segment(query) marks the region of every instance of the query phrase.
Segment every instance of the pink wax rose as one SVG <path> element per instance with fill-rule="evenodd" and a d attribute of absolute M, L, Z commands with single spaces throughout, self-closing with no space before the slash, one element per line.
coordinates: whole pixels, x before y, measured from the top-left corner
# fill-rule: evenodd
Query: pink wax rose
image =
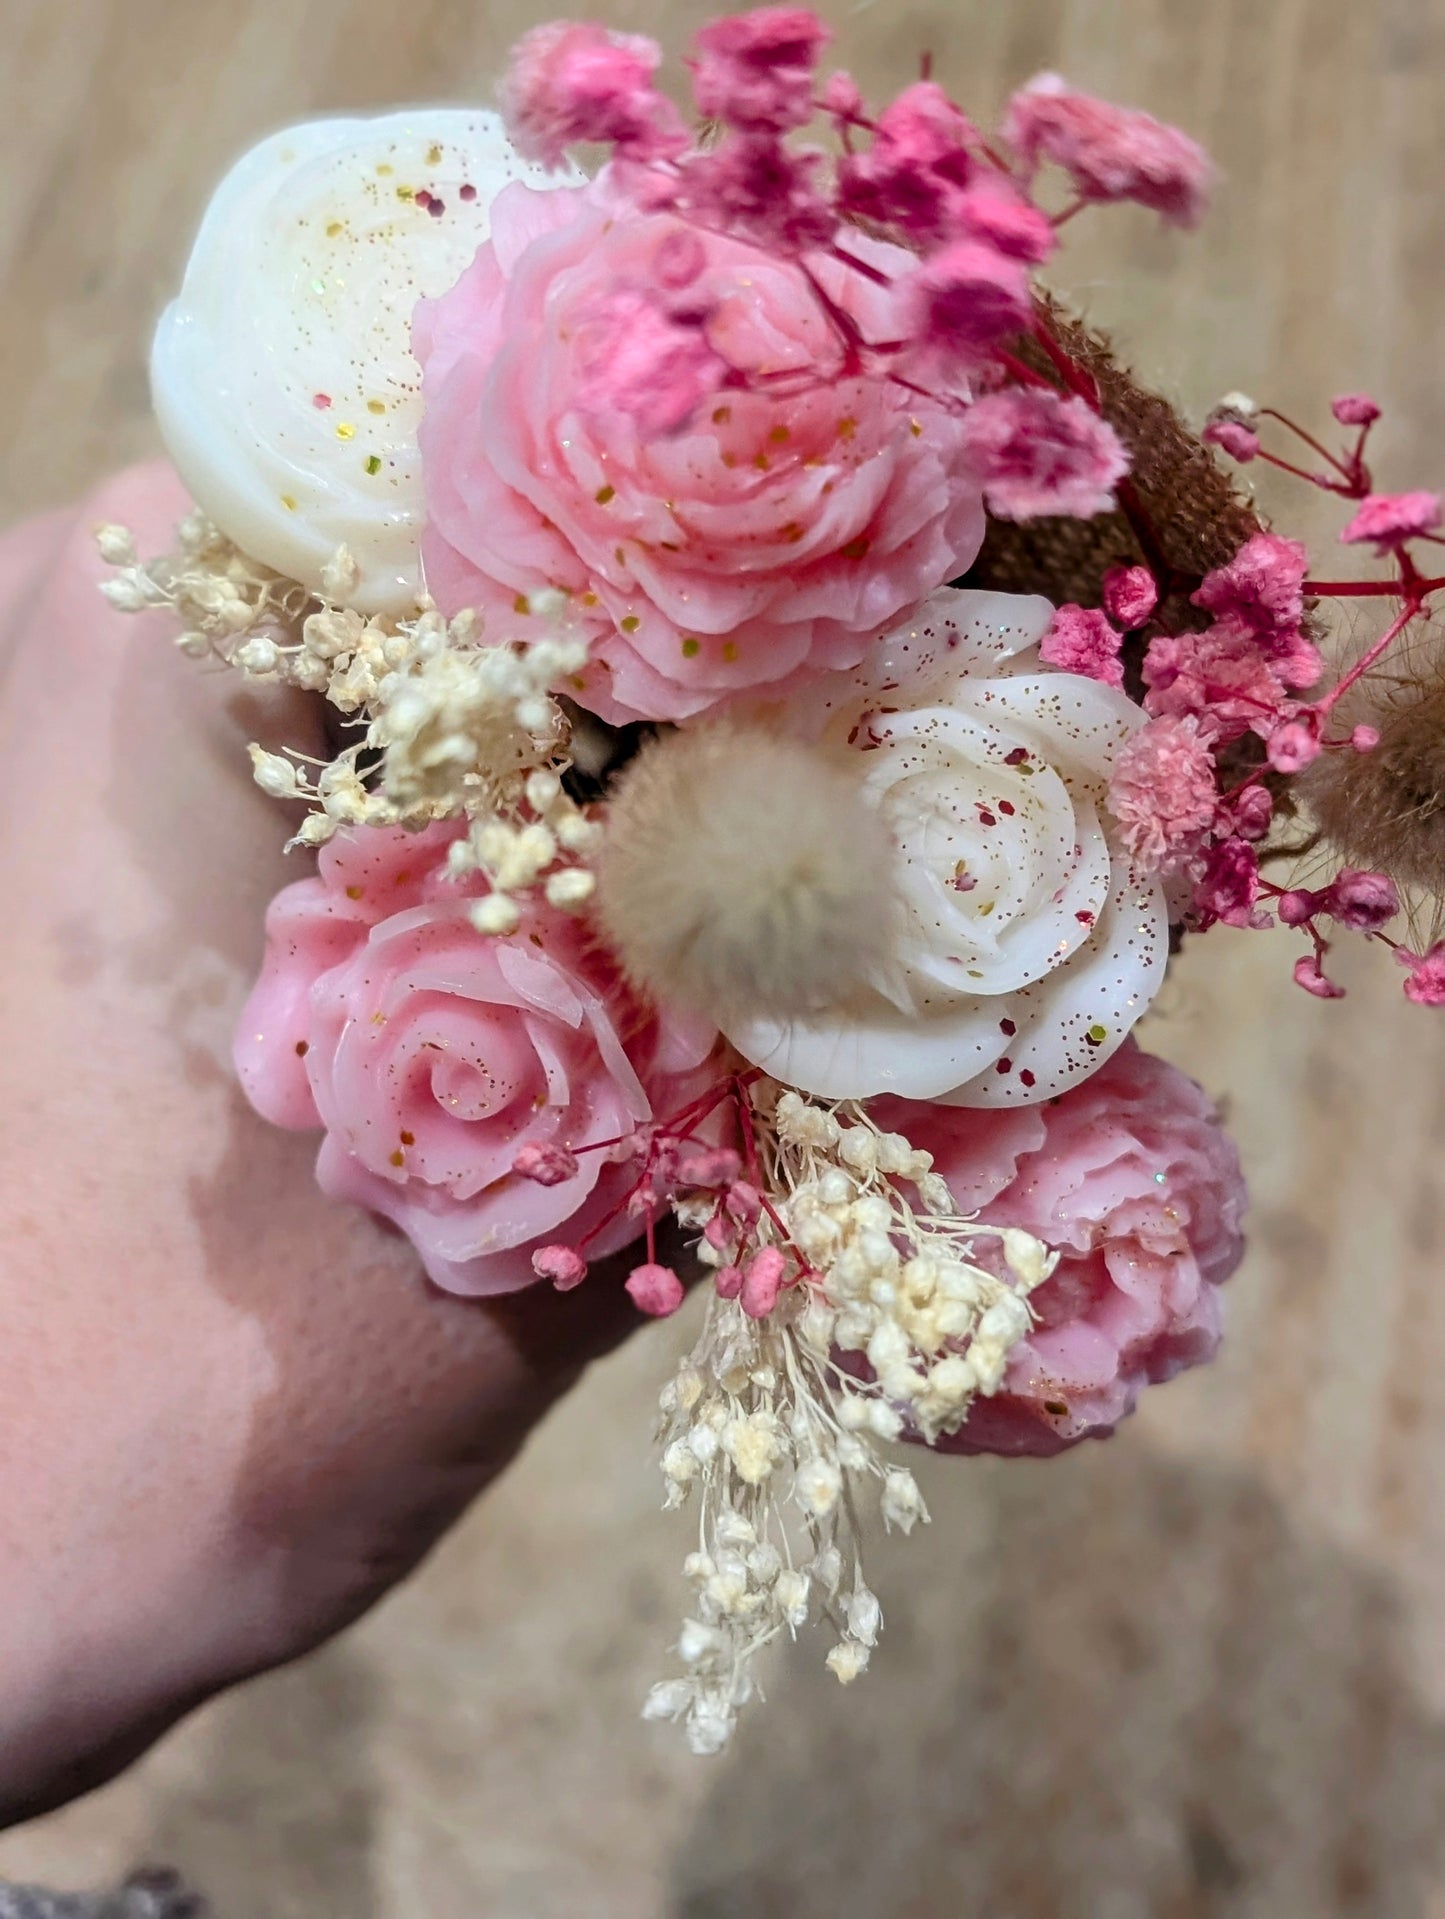
<path fill-rule="evenodd" d="M 1056 1272 L 1030 1296 L 1039 1324 L 1012 1350 L 1002 1391 L 975 1403 L 962 1430 L 939 1441 L 940 1450 L 1050 1456 L 1087 1437 L 1106 1437 L 1133 1410 L 1141 1389 L 1213 1357 L 1220 1339 L 1219 1287 L 1240 1264 L 1246 1196 L 1237 1154 L 1204 1092 L 1182 1072 L 1130 1042 L 1088 1079 L 1046 1104 L 992 1111 L 878 1100 L 870 1108 L 880 1126 L 900 1130 L 932 1154 L 962 1213 L 978 1210 L 984 1220 L 1024 1228 L 1062 1252 Z"/>
<path fill-rule="evenodd" d="M 422 548 L 428 588 L 445 612 L 480 608 L 496 637 L 526 635 L 528 597 L 541 588 L 565 590 L 592 652 L 577 698 L 609 721 L 686 718 L 744 691 L 782 692 L 811 671 L 855 666 L 874 636 L 972 563 L 984 530 L 978 484 L 966 476 L 959 416 L 882 378 L 840 378 L 841 347 L 799 265 L 667 214 L 615 206 L 605 179 L 585 189 L 506 188 L 493 205 L 491 237 L 451 292 L 418 306 L 412 344 L 423 369 L 424 416 L 420 437 L 428 521 Z M 867 340 L 898 337 L 896 295 L 822 256 L 813 271 Z M 846 245 L 891 276 L 915 264 L 904 251 L 850 232 Z M 634 403 L 637 324 L 656 340 L 643 408 Z M 776 394 L 737 389 L 742 376 L 781 378 Z"/>
<path fill-rule="evenodd" d="M 600 1225 L 587 1256 L 614 1253 L 637 1236 L 637 1224 L 620 1207 L 636 1178 L 635 1170 L 588 1146 L 617 1138 L 688 1103 L 708 1083 L 712 1030 L 664 1019 L 638 1008 L 576 919 L 543 906 L 529 908 L 516 935 L 502 939 L 478 934 L 467 917 L 467 901 L 485 890 L 485 881 L 446 878 L 445 853 L 460 829 L 450 822 L 417 834 L 369 827 L 343 833 L 320 853 L 319 874 L 282 889 L 268 911 L 265 962 L 237 1032 L 236 1061 L 247 1096 L 265 1119 L 292 1128 L 325 1127 L 316 1173 L 324 1192 L 385 1215 L 407 1234 L 437 1286 L 468 1296 L 503 1293 L 535 1283 L 532 1250 L 559 1237 L 575 1243 Z M 577 1156 L 570 1176 L 544 1184 L 512 1170 L 523 1149 L 550 1147 Z"/>

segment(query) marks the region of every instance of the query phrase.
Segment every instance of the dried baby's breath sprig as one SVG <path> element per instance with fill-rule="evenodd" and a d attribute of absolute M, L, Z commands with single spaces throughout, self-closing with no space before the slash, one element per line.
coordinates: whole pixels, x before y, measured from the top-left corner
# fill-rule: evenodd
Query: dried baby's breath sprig
<path fill-rule="evenodd" d="M 292 844 L 321 846 L 341 827 L 364 824 L 418 829 L 440 818 L 465 817 L 469 832 L 451 848 L 452 873 L 486 872 L 493 890 L 471 908 L 479 931 L 506 935 L 521 918 L 516 895 L 540 886 L 553 907 L 579 910 L 591 896 L 594 877 L 586 864 L 599 830 L 562 788 L 571 729 L 550 688 L 582 668 L 587 649 L 565 632 L 566 596 L 533 595 L 528 612 L 553 623 L 556 631 L 526 642 L 484 642 L 479 618 L 467 611 L 448 621 L 425 599 L 408 620 L 365 616 L 348 603 L 360 574 L 345 546 L 323 570 L 320 594 L 261 566 L 197 512 L 180 523 L 175 553 L 141 563 L 130 531 L 112 524 L 96 529 L 101 556 L 118 571 L 101 591 L 122 612 L 168 609 L 180 622 L 179 646 L 193 658 L 213 658 L 253 679 L 321 693 L 356 734 L 329 762 L 250 745 L 254 779 L 272 797 L 313 805 Z"/>
<path fill-rule="evenodd" d="M 695 1753 L 716 1753 L 728 1742 L 740 1709 L 755 1693 L 754 1660 L 766 1646 L 814 1621 L 827 1621 L 836 1635 L 825 1662 L 844 1685 L 865 1671 L 882 1624 L 881 1605 L 863 1576 L 858 1536 L 863 1495 L 876 1498 L 885 1523 L 906 1533 L 929 1516 L 911 1472 L 880 1459 L 877 1446 L 911 1431 L 930 1441 L 961 1426 L 975 1397 L 999 1390 L 1011 1346 L 1032 1324 L 1026 1295 L 1052 1272 L 1057 1256 L 1029 1234 L 961 1218 L 929 1155 L 876 1125 L 856 1102 L 828 1107 L 756 1078 L 736 1091 L 748 1175 L 715 1195 L 690 1194 L 677 1208 L 684 1224 L 704 1227 L 700 1256 L 716 1269 L 703 1334 L 661 1396 L 662 1467 L 668 1508 L 697 1495 L 699 1542 L 683 1568 L 695 1594 L 677 1646 L 686 1674 L 653 1687 L 643 1715 L 681 1721 Z M 974 1258 L 975 1243 L 987 1240 L 1002 1251 L 993 1271 Z"/>

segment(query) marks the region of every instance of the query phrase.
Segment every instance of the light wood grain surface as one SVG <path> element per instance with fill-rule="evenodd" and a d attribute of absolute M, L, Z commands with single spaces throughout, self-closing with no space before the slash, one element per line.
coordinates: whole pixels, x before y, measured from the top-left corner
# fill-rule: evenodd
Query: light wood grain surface
<path fill-rule="evenodd" d="M 1179 968 L 1146 1037 L 1229 1098 L 1255 1190 L 1253 1254 L 1232 1287 L 1231 1342 L 1218 1366 L 1157 1392 L 1121 1438 L 1048 1465 L 924 1461 L 931 1530 L 873 1553 L 890 1625 L 869 1680 L 844 1695 L 807 1654 L 775 1672 L 770 1700 L 726 1760 L 700 1764 L 634 1716 L 681 1600 L 674 1527 L 660 1517 L 646 1449 L 652 1396 L 680 1329 L 654 1328 L 588 1379 L 459 1534 L 382 1613 L 319 1658 L 213 1706 L 129 1776 L 87 1803 L 0 1842 L 0 1874 L 96 1881 L 143 1855 L 171 1858 L 211 1891 L 224 1919 L 796 1919 L 1315 1919 L 1330 1914 L 1445 1919 L 1445 1255 L 1445 1026 L 1406 1009 L 1395 979 L 1364 957 L 1343 1007 L 1321 1007 L 1293 989 L 1276 941 L 1219 933 Z M 1214 218 L 1194 241 L 1130 215 L 1081 222 L 1056 278 L 1190 410 L 1234 386 L 1317 414 L 1329 392 L 1365 385 L 1385 399 L 1384 485 L 1445 482 L 1445 0 L 838 0 L 839 54 L 873 90 L 905 80 L 926 46 L 949 88 L 982 115 L 1041 66 L 1179 121 L 1212 146 L 1228 177 Z M 154 445 L 142 370 L 149 329 L 219 170 L 262 132 L 316 110 L 488 94 L 501 48 L 536 16 L 524 0 L 0 0 L 0 517 L 59 499 Z M 680 45 L 706 8 L 615 0 L 592 11 Z"/>

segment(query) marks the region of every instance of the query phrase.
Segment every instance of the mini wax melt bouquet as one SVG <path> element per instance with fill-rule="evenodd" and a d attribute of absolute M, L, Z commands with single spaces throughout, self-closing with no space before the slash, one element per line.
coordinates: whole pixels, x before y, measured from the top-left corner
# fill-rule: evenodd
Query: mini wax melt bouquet
<path fill-rule="evenodd" d="M 318 1135 L 322 1189 L 395 1221 L 436 1286 L 464 1296 L 614 1283 L 597 1263 L 626 1251 L 627 1290 L 642 1314 L 674 1313 L 695 1264 L 708 1294 L 699 1340 L 660 1397 L 666 1504 L 698 1509 L 678 1670 L 646 1702 L 706 1753 L 726 1743 L 768 1642 L 826 1621 L 826 1664 L 846 1684 L 868 1666 L 882 1611 L 860 1568 L 855 1518 L 870 1501 L 903 1533 L 928 1517 L 901 1445 L 1043 1456 L 1112 1431 L 1146 1387 L 1214 1354 L 1221 1288 L 1242 1255 L 1240 1165 L 1205 1095 L 1133 1038 L 1177 944 L 1217 925 L 1295 928 L 1299 985 L 1330 999 L 1329 944 L 1343 928 L 1390 949 L 1412 1001 L 1445 1002 L 1445 943 L 1394 931 L 1405 892 L 1425 928 L 1445 857 L 1445 690 L 1424 636 L 1442 505 L 1432 492 L 1377 492 L 1366 454 L 1377 406 L 1347 394 L 1319 435 L 1235 394 L 1194 434 L 1039 285 L 1062 223 L 1122 201 L 1189 228 L 1205 210 L 1211 165 L 1185 134 L 1041 75 L 985 131 L 928 77 L 880 107 L 820 62 L 829 34 L 810 10 L 774 6 L 706 26 L 687 61 L 697 126 L 656 86 L 657 47 L 588 23 L 542 25 L 519 43 L 496 111 L 440 109 L 315 122 L 263 141 L 219 186 L 153 350 L 155 408 L 195 507 L 169 556 L 141 563 L 125 528 L 100 529 L 113 605 L 174 610 L 184 651 L 327 703 L 334 756 L 322 763 L 276 740 L 250 748 L 259 785 L 305 808 L 235 1052 L 247 1096 L 274 1123 Z M 1222 462 L 1267 462 L 1341 498 L 1341 540 L 1375 557 L 1359 578 L 1319 579 L 1299 543 L 1264 526 Z M 1386 602 L 1378 638 L 1351 665 L 1327 667 L 1322 600 Z"/>

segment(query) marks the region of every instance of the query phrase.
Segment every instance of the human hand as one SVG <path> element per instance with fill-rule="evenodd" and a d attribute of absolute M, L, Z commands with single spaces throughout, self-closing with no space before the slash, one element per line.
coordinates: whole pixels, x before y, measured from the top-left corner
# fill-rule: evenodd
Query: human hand
<path fill-rule="evenodd" d="M 637 1318 L 614 1267 L 562 1301 L 548 1289 L 470 1302 L 431 1289 L 406 1243 L 368 1216 L 323 1200 L 311 1177 L 313 1139 L 270 1129 L 246 1107 L 230 1067 L 231 1028 L 259 963 L 265 903 L 301 866 L 283 859 L 284 817 L 251 783 L 245 741 L 308 746 L 320 718 L 295 695 L 265 703 L 229 675 L 178 656 L 162 618 L 118 616 L 100 598 L 92 529 L 103 520 L 131 525 L 145 551 L 163 550 L 186 503 L 172 474 L 158 465 L 122 474 L 80 505 L 0 538 L 0 759 L 7 790 L 0 826 L 0 1289 L 7 1360 L 0 1404 L 0 1822 L 36 1813 L 118 1771 L 182 1713 L 225 1685 L 298 1655 L 350 1622 L 408 1571 L 510 1458 L 553 1399 Z"/>

